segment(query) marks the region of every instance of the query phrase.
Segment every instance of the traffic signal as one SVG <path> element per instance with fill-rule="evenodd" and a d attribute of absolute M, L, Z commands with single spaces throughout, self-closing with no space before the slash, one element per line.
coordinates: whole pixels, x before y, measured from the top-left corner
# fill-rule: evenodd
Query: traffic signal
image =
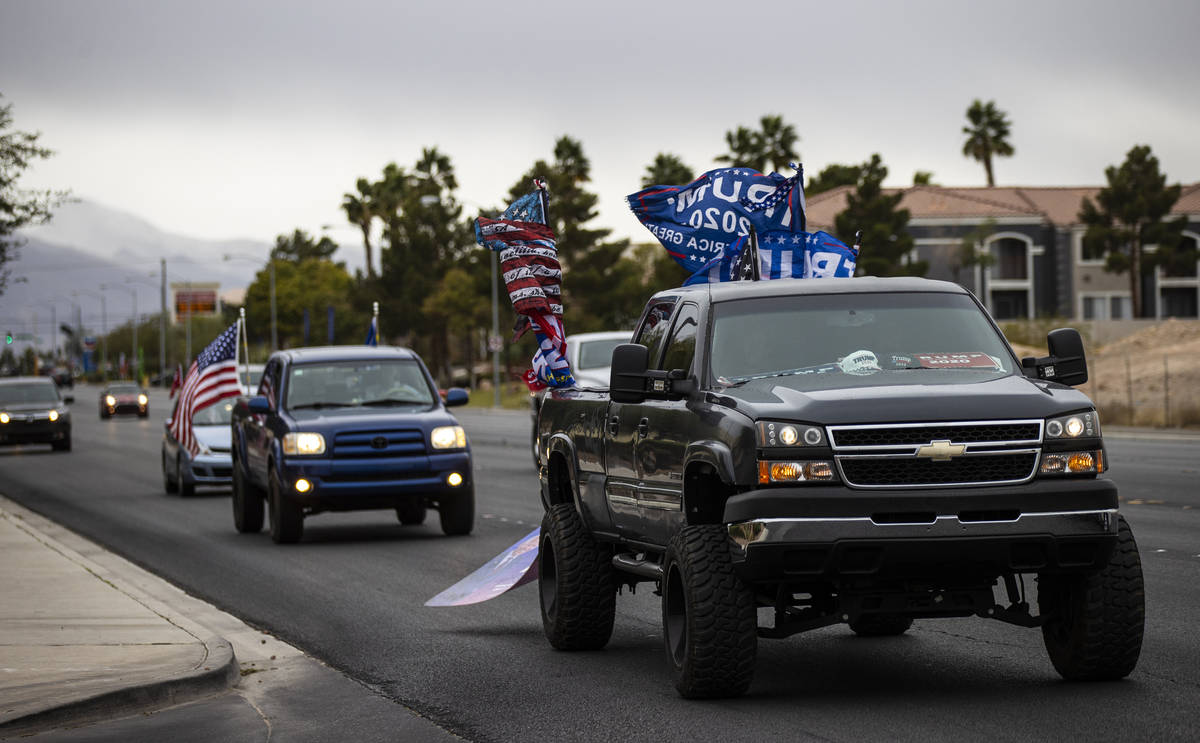
<path fill-rule="evenodd" d="M 6 331 L 5 341 L 6 345 L 11 345 L 14 341 L 14 337 L 12 331 Z"/>

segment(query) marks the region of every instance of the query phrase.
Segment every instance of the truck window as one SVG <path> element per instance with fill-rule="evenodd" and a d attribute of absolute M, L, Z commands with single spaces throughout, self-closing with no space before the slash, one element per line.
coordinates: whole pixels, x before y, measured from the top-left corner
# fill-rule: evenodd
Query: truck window
<path fill-rule="evenodd" d="M 277 393 L 279 388 L 280 374 L 280 362 L 276 360 L 268 363 L 263 373 L 258 390 L 258 394 L 267 397 L 273 410 L 277 408 Z"/>
<path fill-rule="evenodd" d="M 633 343 L 644 345 L 649 349 L 648 359 L 650 368 L 657 368 L 670 323 L 668 323 L 676 302 L 673 298 L 654 302 L 648 308 Z"/>
<path fill-rule="evenodd" d="M 687 303 L 682 305 L 676 316 L 671 337 L 669 341 L 661 368 L 668 371 L 678 369 L 690 370 L 695 350 L 698 330 L 698 310 L 695 304 Z"/>

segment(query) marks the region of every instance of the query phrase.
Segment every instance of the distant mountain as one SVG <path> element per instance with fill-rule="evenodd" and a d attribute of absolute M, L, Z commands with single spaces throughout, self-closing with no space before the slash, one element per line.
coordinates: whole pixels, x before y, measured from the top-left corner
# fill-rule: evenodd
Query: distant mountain
<path fill-rule="evenodd" d="M 60 206 L 49 224 L 20 231 L 27 243 L 20 248 L 18 259 L 7 264 L 11 272 L 5 292 L 0 297 L 0 324 L 15 332 L 29 332 L 36 315 L 39 336 L 49 337 L 52 302 L 59 322 L 74 321 L 72 300 L 79 305 L 84 326 L 91 332 L 100 332 L 102 323 L 99 287 L 106 285 L 107 326 L 111 329 L 131 319 L 135 293 L 139 316 L 160 311 L 160 259 L 166 258 L 167 282 L 220 282 L 222 295 L 240 295 L 266 261 L 271 245 L 255 240 L 205 240 L 167 233 L 138 216 L 88 201 L 79 201 Z M 240 256 L 233 260 L 222 260 L 226 254 Z"/>

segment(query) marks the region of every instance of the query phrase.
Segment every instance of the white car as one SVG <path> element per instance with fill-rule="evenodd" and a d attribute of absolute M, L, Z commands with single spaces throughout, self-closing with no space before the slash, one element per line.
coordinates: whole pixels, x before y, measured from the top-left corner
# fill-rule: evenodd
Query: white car
<path fill-rule="evenodd" d="M 567 355 L 571 370 L 578 386 L 592 388 L 596 387 L 607 389 L 609 385 L 612 352 L 618 345 L 631 342 L 632 333 L 628 331 L 605 331 L 570 335 L 566 337 Z"/>

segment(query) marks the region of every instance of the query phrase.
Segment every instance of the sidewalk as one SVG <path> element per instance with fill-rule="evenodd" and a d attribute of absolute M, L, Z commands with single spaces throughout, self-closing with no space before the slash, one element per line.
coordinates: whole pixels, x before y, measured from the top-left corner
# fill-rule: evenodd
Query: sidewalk
<path fill-rule="evenodd" d="M 4 498 L 0 500 L 0 738 L 12 737 L 64 724 L 76 724 L 169 706 L 230 689 L 239 679 L 239 667 L 230 643 L 191 620 L 169 610 L 98 563 L 47 533 L 49 522 Z"/>

